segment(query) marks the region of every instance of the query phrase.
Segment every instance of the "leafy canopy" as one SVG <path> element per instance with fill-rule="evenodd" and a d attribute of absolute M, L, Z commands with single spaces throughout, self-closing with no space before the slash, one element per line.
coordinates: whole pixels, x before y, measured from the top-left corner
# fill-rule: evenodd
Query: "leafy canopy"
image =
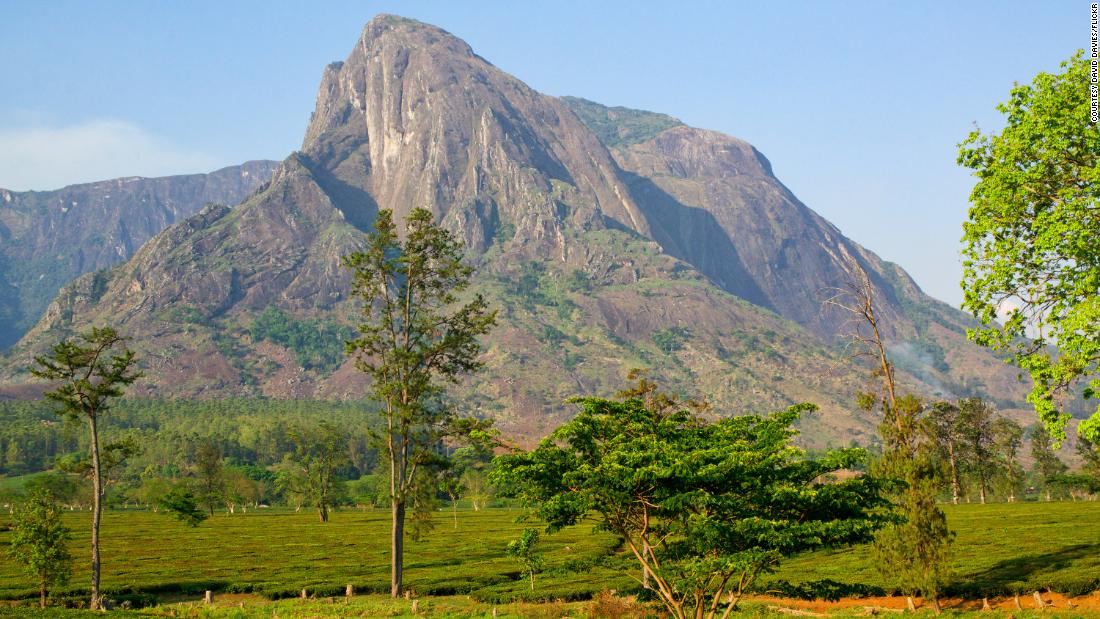
<path fill-rule="evenodd" d="M 13 506 L 9 558 L 24 565 L 27 571 L 34 575 L 39 582 L 41 593 L 41 603 L 44 608 L 47 589 L 66 584 L 71 574 L 71 558 L 67 544 L 71 537 L 69 530 L 62 524 L 62 510 L 52 495 L 46 489 L 36 489 L 24 502 Z"/>
<path fill-rule="evenodd" d="M 577 400 L 582 411 L 532 451 L 498 456 L 493 477 L 502 487 L 531 503 L 552 532 L 594 516 L 599 527 L 622 536 L 629 550 L 652 577 L 651 586 L 672 616 L 714 616 L 724 607 L 727 614 L 757 575 L 774 569 L 782 558 L 805 550 L 868 541 L 882 522 L 877 510 L 884 506 L 876 480 L 865 476 L 829 482 L 828 475 L 863 461 L 867 455 L 860 449 L 833 450 L 819 460 L 811 460 L 789 443 L 796 432 L 792 426 L 802 413 L 816 409 L 807 403 L 764 417 L 752 415 L 712 421 L 696 413 L 678 408 L 646 406 L 646 400 L 633 398 L 622 401 L 586 398 Z"/>
<path fill-rule="evenodd" d="M 94 419 L 109 408 L 109 399 L 124 395 L 124 386 L 131 384 L 141 377 L 141 372 L 137 370 L 134 352 L 124 347 L 118 354 L 111 354 L 112 350 L 123 343 L 124 339 L 112 328 L 93 328 L 89 331 L 81 334 L 78 338 L 63 340 L 52 347 L 50 355 L 35 357 L 37 367 L 31 369 L 31 373 L 37 377 L 53 381 L 63 381 L 56 389 L 45 393 L 45 398 L 61 405 L 60 414 L 74 418 L 88 417 Z"/>
<path fill-rule="evenodd" d="M 1005 115 L 1006 127 L 999 133 L 982 134 L 977 128 L 960 145 L 958 164 L 973 170 L 978 180 L 971 194 L 969 218 L 964 224 L 964 306 L 983 323 L 968 334 L 978 343 L 1009 353 L 1011 362 L 1030 373 L 1035 385 L 1028 398 L 1056 441 L 1062 439 L 1069 416 L 1060 410 L 1056 396 L 1080 378 L 1086 379 L 1085 396 L 1090 397 L 1100 391 L 1100 246 L 1100 131 L 1090 123 L 1089 63 L 1080 50 L 1055 74 L 1039 73 L 1030 84 L 1014 86 L 1007 101 L 996 108 Z M 1100 441 L 1100 406 L 1094 415 L 1079 426 L 1079 435 Z M 1009 312 L 1003 326 L 994 322 L 1005 310 Z M 1052 354 L 1049 345 L 1057 345 L 1058 354 Z"/>

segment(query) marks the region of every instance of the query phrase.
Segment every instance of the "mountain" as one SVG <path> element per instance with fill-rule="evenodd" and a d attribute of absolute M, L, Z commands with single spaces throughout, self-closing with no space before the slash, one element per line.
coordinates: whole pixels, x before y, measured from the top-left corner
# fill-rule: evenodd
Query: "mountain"
<path fill-rule="evenodd" d="M 34 324 L 61 287 L 79 275 L 109 267 L 129 259 L 142 244 L 169 225 L 194 214 L 206 203 L 236 204 L 269 179 L 278 162 L 253 161 L 209 173 L 155 178 L 132 177 L 70 186 L 58 190 L 17 192 L 0 189 L 0 350 L 12 345 Z"/>
<path fill-rule="evenodd" d="M 342 345 L 357 312 L 339 257 L 361 245 L 379 208 L 393 209 L 398 220 L 415 207 L 425 207 L 466 243 L 475 272 L 473 287 L 500 309 L 500 324 L 486 341 L 485 370 L 454 389 L 463 407 L 496 417 L 507 432 L 523 441 L 540 436 L 572 414 L 562 400 L 576 394 L 613 394 L 633 367 L 647 367 L 666 388 L 705 397 L 722 413 L 764 411 L 801 401 L 816 401 L 823 411 L 803 422 L 803 439 L 811 445 L 873 439 L 876 421 L 853 407 L 855 393 L 867 384 L 866 370 L 847 355 L 848 315 L 823 310 L 822 298 L 848 285 L 857 265 L 871 276 L 879 314 L 908 388 L 929 395 L 995 394 L 1002 407 L 1020 407 L 1025 389 L 997 359 L 965 341 L 966 315 L 926 296 L 900 267 L 879 259 L 800 202 L 773 174 L 768 160 L 748 143 L 716 132 L 692 128 L 669 116 L 540 94 L 475 54 L 466 43 L 439 28 L 384 14 L 369 22 L 348 58 L 326 67 L 302 148 L 280 164 L 270 183 L 233 209 L 211 206 L 157 234 L 126 262 L 100 275 L 85 274 L 64 289 L 10 355 L 3 371 L 8 380 L 21 381 L 32 352 L 91 324 L 112 323 L 131 336 L 146 362 L 145 391 L 184 396 L 354 397 L 365 392 L 364 377 L 342 358 Z"/>

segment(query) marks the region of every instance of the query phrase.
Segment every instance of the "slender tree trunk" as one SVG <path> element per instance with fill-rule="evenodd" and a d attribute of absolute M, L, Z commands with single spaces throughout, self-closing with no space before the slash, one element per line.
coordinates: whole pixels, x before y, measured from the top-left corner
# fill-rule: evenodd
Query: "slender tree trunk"
<path fill-rule="evenodd" d="M 952 499 L 953 504 L 958 505 L 960 497 L 960 482 L 954 443 L 949 440 L 948 445 L 949 462 L 951 471 L 951 477 Z"/>
<path fill-rule="evenodd" d="M 327 523 L 329 519 L 328 511 L 326 504 L 322 502 L 317 505 L 319 519 L 321 523 Z"/>
<path fill-rule="evenodd" d="M 46 582 L 46 574 L 41 572 L 40 577 L 40 608 L 46 608 L 47 602 L 47 594 L 48 594 Z"/>
<path fill-rule="evenodd" d="M 456 498 L 452 496 L 451 498 L 454 530 L 457 530 L 457 511 Z"/>
<path fill-rule="evenodd" d="M 986 479 L 983 473 L 980 476 L 979 493 L 980 491 L 980 504 L 985 505 L 986 503 Z"/>
<path fill-rule="evenodd" d="M 93 520 L 91 538 L 92 560 L 92 572 L 90 608 L 94 610 L 102 609 L 102 603 L 100 597 L 100 559 L 99 536 L 103 497 L 97 422 L 96 416 L 92 415 L 89 419 L 91 436 L 93 496 Z"/>
<path fill-rule="evenodd" d="M 391 503 L 392 520 L 391 525 L 391 597 L 396 599 L 400 597 L 402 592 L 403 560 L 403 535 L 405 511 L 405 503 L 392 498 Z"/>

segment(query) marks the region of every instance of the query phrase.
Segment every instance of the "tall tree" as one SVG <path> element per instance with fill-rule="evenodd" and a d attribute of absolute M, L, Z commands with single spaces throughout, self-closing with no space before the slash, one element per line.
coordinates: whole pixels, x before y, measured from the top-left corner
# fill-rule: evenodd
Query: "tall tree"
<path fill-rule="evenodd" d="M 966 398 L 958 401 L 960 431 L 965 452 L 968 469 L 978 486 L 980 503 L 986 504 L 990 480 L 996 473 L 998 463 L 996 458 L 995 447 L 994 424 L 996 417 L 993 407 L 980 398 Z"/>
<path fill-rule="evenodd" d="M 31 370 L 36 377 L 61 383 L 56 389 L 45 393 L 44 397 L 61 406 L 59 414 L 76 419 L 84 418 L 88 423 L 93 491 L 93 518 L 91 538 L 92 570 L 90 607 L 96 609 L 103 608 L 100 593 L 100 554 L 99 539 L 103 494 L 103 474 L 98 423 L 101 416 L 109 410 L 111 399 L 123 395 L 125 386 L 130 385 L 140 377 L 134 353 L 125 346 L 124 338 L 110 327 L 92 329 L 74 339 L 66 339 L 54 345 L 49 355 L 35 357 L 36 367 Z"/>
<path fill-rule="evenodd" d="M 201 442 L 196 451 L 193 467 L 195 476 L 195 497 L 202 506 L 207 510 L 209 515 L 213 516 L 216 508 L 224 502 L 226 493 L 226 485 L 221 450 L 212 438 Z"/>
<path fill-rule="evenodd" d="M 496 317 L 479 294 L 462 304 L 457 296 L 467 288 L 472 269 L 462 262 L 463 246 L 446 230 L 433 224 L 431 211 L 417 208 L 405 219 L 405 238 L 402 244 L 390 210 L 380 211 L 365 249 L 346 256 L 343 263 L 353 271 L 352 294 L 363 301 L 363 318 L 359 327 L 360 337 L 348 344 L 349 353 L 355 355 L 357 367 L 372 377 L 371 394 L 379 403 L 384 428 L 379 438 L 389 465 L 391 506 L 391 595 L 398 598 L 402 588 L 405 512 L 418 482 L 428 477 L 418 471 L 435 463 L 442 438 L 454 430 L 454 411 L 440 403 L 441 383 L 456 382 L 461 375 L 480 368 L 478 337 L 488 332 Z"/>
<path fill-rule="evenodd" d="M 11 529 L 12 533 L 9 556 L 26 567 L 39 581 L 40 607 L 45 609 L 49 588 L 67 583 L 71 573 L 71 556 L 66 545 L 71 536 L 61 519 L 62 510 L 54 497 L 45 488 L 39 488 L 30 494 L 27 499 L 14 508 Z"/>
<path fill-rule="evenodd" d="M 1007 497 L 1007 502 L 1016 502 L 1016 492 L 1022 487 L 1024 480 L 1024 472 L 1018 458 L 1023 436 L 1023 428 L 1013 420 L 1001 416 L 993 422 L 993 439 L 998 465 L 998 477 L 1001 481 Z"/>
<path fill-rule="evenodd" d="M 290 435 L 295 445 L 294 460 L 300 470 L 299 481 L 304 501 L 316 509 L 320 522 L 324 523 L 328 522 L 330 509 L 334 506 L 343 494 L 344 489 L 342 481 L 336 473 L 349 462 L 348 447 L 348 434 L 342 429 L 328 422 L 321 422 L 316 429 L 308 430 L 301 429 L 293 431 Z"/>
<path fill-rule="evenodd" d="M 1086 380 L 1085 397 L 1100 393 L 1100 247 L 1095 235 L 1100 228 L 1100 134 L 1090 119 L 1090 62 L 1080 50 L 1055 74 L 1039 73 L 1031 83 L 1013 87 L 1008 101 L 996 107 L 1007 118 L 1001 133 L 982 134 L 977 128 L 960 144 L 958 163 L 973 171 L 978 180 L 970 196 L 971 207 L 964 228 L 964 309 L 970 310 L 983 324 L 967 334 L 980 344 L 1009 353 L 1012 362 L 1030 374 L 1035 384 L 1028 398 L 1057 444 L 1062 440 L 1069 415 L 1060 410 L 1058 394 L 1079 380 Z M 1100 405 L 1092 417 L 1079 425 L 1078 434 L 1100 443 Z M 1003 325 L 997 323 L 1005 309 L 1010 312 Z"/>
<path fill-rule="evenodd" d="M 949 402 L 937 402 L 932 405 L 927 413 L 928 427 L 931 437 L 940 450 L 940 456 L 946 463 L 953 504 L 959 504 L 962 491 L 961 476 L 960 471 L 961 467 L 959 413 L 958 407 Z"/>
<path fill-rule="evenodd" d="M 946 577 L 949 546 L 953 538 L 944 513 L 936 503 L 938 472 L 935 443 L 927 438 L 934 433 L 925 417 L 926 407 L 918 397 L 898 394 L 893 364 L 888 355 L 882 327 L 875 309 L 874 288 L 868 275 L 858 264 L 852 264 L 858 279 L 849 283 L 848 290 L 839 290 L 825 302 L 852 315 L 852 341 L 856 348 L 856 354 L 870 359 L 873 376 L 880 380 L 877 392 L 860 394 L 859 403 L 866 410 L 880 409 L 883 415 L 879 430 L 883 443 L 883 453 L 871 466 L 874 475 L 900 482 L 892 493 L 891 498 L 902 520 L 884 528 L 875 537 L 875 548 L 880 560 L 878 564 L 884 575 L 893 579 L 910 598 L 918 592 L 930 599 L 935 610 L 939 611 L 938 597 Z"/>
<path fill-rule="evenodd" d="M 1053 440 L 1047 427 L 1042 425 L 1036 425 L 1031 428 L 1030 435 L 1030 450 L 1034 465 L 1035 476 L 1041 483 L 1047 501 L 1052 500 L 1052 490 L 1057 483 L 1058 478 L 1068 470 L 1067 465 L 1059 459 L 1053 448 Z"/>

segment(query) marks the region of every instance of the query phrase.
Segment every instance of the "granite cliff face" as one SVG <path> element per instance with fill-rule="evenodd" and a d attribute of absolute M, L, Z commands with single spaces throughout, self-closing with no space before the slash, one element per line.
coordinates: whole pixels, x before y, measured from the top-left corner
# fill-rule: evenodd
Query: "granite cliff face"
<path fill-rule="evenodd" d="M 61 287 L 79 275 L 109 267 L 129 259 L 142 244 L 169 225 L 193 214 L 207 203 L 236 204 L 269 179 L 277 162 L 254 161 L 209 173 L 158 178 L 127 178 L 70 186 L 54 191 L 14 192 L 0 189 L 0 349 L 4 349 L 18 340 L 41 316 L 43 311 Z"/>
<path fill-rule="evenodd" d="M 364 393 L 363 377 L 341 358 L 341 338 L 355 318 L 340 257 L 360 245 L 379 208 L 391 208 L 400 218 L 415 207 L 425 207 L 466 242 L 476 271 L 473 287 L 500 309 L 500 325 L 486 342 L 486 370 L 455 389 L 465 406 L 496 416 L 507 431 L 521 438 L 538 436 L 571 414 L 561 401 L 572 394 L 613 394 L 631 367 L 648 367 L 665 386 L 685 393 L 704 394 L 723 412 L 762 411 L 800 401 L 815 401 L 824 411 L 802 426 L 810 444 L 870 438 L 876 424 L 851 404 L 866 374 L 839 349 L 846 317 L 821 311 L 824 291 L 847 284 L 856 263 L 869 273 L 908 387 L 926 394 L 996 393 L 1006 406 L 1023 398 L 997 360 L 964 342 L 965 316 L 925 296 L 903 271 L 862 248 L 800 202 L 774 177 L 764 156 L 737 138 L 685 126 L 669 116 L 541 95 L 476 55 L 464 42 L 433 26 L 384 14 L 369 22 L 347 60 L 327 66 L 301 150 L 280 164 L 270 183 L 234 209 L 211 207 L 162 231 L 124 263 L 101 275 L 85 274 L 60 293 L 41 320 L 13 351 L 4 373 L 17 381 L 32 351 L 88 325 L 107 321 L 133 336 L 147 363 L 147 387 L 162 395 L 261 394 L 276 397 L 349 397 Z M 259 327 L 260 315 L 289 329 L 328 335 L 304 347 Z"/>

